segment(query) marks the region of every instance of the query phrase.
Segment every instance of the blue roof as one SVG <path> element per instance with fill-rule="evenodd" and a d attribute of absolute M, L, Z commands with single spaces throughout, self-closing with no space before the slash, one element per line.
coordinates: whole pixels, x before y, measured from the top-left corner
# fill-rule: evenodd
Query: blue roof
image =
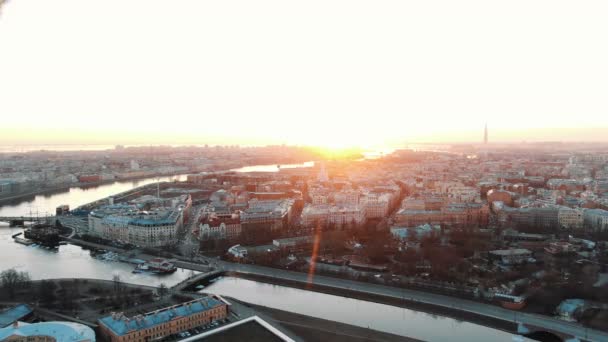
<path fill-rule="evenodd" d="M 50 322 L 43 322 L 31 324 L 25 323 L 20 323 L 16 329 L 11 326 L 0 329 L 0 340 L 4 341 L 6 339 L 11 336 L 20 336 L 24 337 L 37 336 L 47 336 L 52 337 L 56 341 L 68 342 L 73 341 L 86 341 L 95 342 L 95 333 L 91 328 L 85 325 L 77 323 L 69 322 L 52 321 Z"/>
<path fill-rule="evenodd" d="M 0 312 L 0 329 L 10 325 L 14 322 L 20 320 L 24 317 L 32 313 L 32 309 L 25 304 L 21 304 L 16 306 Z"/>
<path fill-rule="evenodd" d="M 100 323 L 112 330 L 116 335 L 121 336 L 127 334 L 131 331 L 141 330 L 165 323 L 180 317 L 185 317 L 212 309 L 219 306 L 223 305 L 224 303 L 212 297 L 206 297 L 201 299 L 176 305 L 177 306 L 168 307 L 158 311 L 145 314 L 138 320 L 136 316 L 129 319 L 125 317 L 115 318 L 109 316 L 99 319 Z"/>

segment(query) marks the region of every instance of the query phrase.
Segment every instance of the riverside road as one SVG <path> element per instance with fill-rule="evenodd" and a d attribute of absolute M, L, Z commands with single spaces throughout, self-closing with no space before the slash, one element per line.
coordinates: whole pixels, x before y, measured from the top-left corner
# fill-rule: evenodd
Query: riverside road
<path fill-rule="evenodd" d="M 368 283 L 316 275 L 312 279 L 312 284 L 338 289 L 356 291 L 366 294 L 376 295 L 424 303 L 447 308 L 455 309 L 501 320 L 520 323 L 553 331 L 576 337 L 582 340 L 597 341 L 608 341 L 608 333 L 586 328 L 578 324 L 564 321 L 552 317 L 529 313 L 518 312 L 487 304 L 458 298 L 413 290 Z M 233 263 L 210 259 L 219 270 L 260 276 L 302 283 L 309 283 L 308 275 L 304 273 L 276 269 L 254 265 Z M 176 265 L 183 268 L 204 272 L 209 267 L 179 260 Z"/>

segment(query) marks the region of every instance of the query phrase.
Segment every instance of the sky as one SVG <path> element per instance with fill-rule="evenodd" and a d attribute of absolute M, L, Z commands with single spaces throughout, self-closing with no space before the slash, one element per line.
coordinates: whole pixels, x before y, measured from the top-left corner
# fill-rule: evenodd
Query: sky
<path fill-rule="evenodd" d="M 234 144 L 253 145 L 282 143 L 336 147 L 401 145 L 407 142 L 481 142 L 484 124 L 488 124 L 491 141 L 608 141 L 608 1 L 513 0 L 337 1 L 243 0 L 210 1 L 190 0 L 162 1 L 152 0 L 13 0 L 3 3 L 0 14 L 0 144 Z"/>

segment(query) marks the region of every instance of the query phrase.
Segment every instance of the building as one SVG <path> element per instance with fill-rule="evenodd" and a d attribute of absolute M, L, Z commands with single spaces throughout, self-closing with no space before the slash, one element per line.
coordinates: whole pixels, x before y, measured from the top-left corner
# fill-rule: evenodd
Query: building
<path fill-rule="evenodd" d="M 292 218 L 292 209 L 295 202 L 293 199 L 273 200 L 261 200 L 253 199 L 248 202 L 248 207 L 240 213 L 241 226 L 245 229 L 252 226 L 263 226 L 267 227 L 272 231 L 279 230 L 285 228 Z"/>
<path fill-rule="evenodd" d="M 558 221 L 560 228 L 565 229 L 573 229 L 577 230 L 582 228 L 584 221 L 583 212 L 578 209 L 574 209 L 566 207 L 561 207 L 558 212 Z"/>
<path fill-rule="evenodd" d="M 334 194 L 334 203 L 337 205 L 355 205 L 353 206 L 359 205 L 360 198 L 360 194 L 358 191 L 350 190 L 344 190 Z M 315 203 L 313 196 L 313 204 L 325 204 L 328 202 L 322 203 Z"/>
<path fill-rule="evenodd" d="M 465 186 L 453 186 L 448 189 L 448 197 L 450 201 L 456 202 L 473 203 L 473 202 L 477 203 L 481 202 L 480 192 L 477 188 Z"/>
<path fill-rule="evenodd" d="M 276 342 L 295 342 L 295 340 L 266 321 L 257 316 L 251 316 L 224 326 L 220 329 L 213 329 L 191 337 L 182 340 L 182 342 L 206 341 L 213 342 L 238 341 L 253 341 Z"/>
<path fill-rule="evenodd" d="M 438 225 L 436 225 L 425 224 L 414 228 L 400 227 L 391 227 L 390 230 L 391 234 L 396 238 L 400 240 L 405 240 L 411 237 L 413 237 L 419 240 L 425 237 L 429 236 L 433 234 L 441 234 L 441 227 Z"/>
<path fill-rule="evenodd" d="M 0 328 L 4 328 L 9 326 L 16 322 L 25 320 L 33 315 L 33 311 L 28 305 L 24 304 L 19 304 L 19 305 L 6 309 L 0 312 Z"/>
<path fill-rule="evenodd" d="M 490 258 L 499 262 L 503 264 L 508 265 L 521 264 L 530 261 L 532 257 L 532 252 L 527 249 L 508 249 L 506 250 L 498 250 L 490 251 L 489 254 Z"/>
<path fill-rule="evenodd" d="M 164 337 L 197 327 L 217 320 L 224 319 L 228 316 L 228 303 L 219 297 L 206 297 L 195 300 L 168 307 L 145 314 L 129 318 L 120 313 L 113 313 L 112 315 L 99 319 L 99 328 L 101 333 L 108 341 L 115 342 L 121 342 L 125 341 L 136 342 L 141 342 L 153 340 L 159 340 Z"/>
<path fill-rule="evenodd" d="M 77 342 L 96 342 L 95 332 L 89 327 L 82 324 L 70 322 L 55 321 L 45 322 L 33 323 L 15 322 L 10 326 L 0 329 L 0 341 L 55 342 L 62 342 L 66 341 Z"/>
<path fill-rule="evenodd" d="M 499 219 L 502 224 L 506 225 L 510 225 L 516 228 L 519 227 L 535 227 L 553 230 L 559 228 L 558 213 L 559 209 L 556 207 L 542 207 L 520 208 L 512 208 L 505 205 L 499 213 Z"/>
<path fill-rule="evenodd" d="M 585 229 L 593 231 L 604 231 L 608 229 L 608 211 L 599 209 L 590 209 L 585 211 L 583 215 L 584 225 Z"/>
<path fill-rule="evenodd" d="M 236 239 L 241 235 L 242 231 L 240 219 L 236 214 L 229 218 L 221 218 L 213 215 L 203 219 L 199 225 L 199 239 L 203 241 L 209 240 L 226 239 Z"/>
<path fill-rule="evenodd" d="M 177 243 L 177 232 L 183 227 L 192 204 L 191 195 L 184 195 L 171 200 L 171 206 L 154 208 L 150 210 L 140 210 L 138 206 L 121 204 L 110 205 L 96 209 L 90 212 L 88 218 L 88 229 L 87 234 L 109 240 L 132 244 L 143 247 L 158 247 Z"/>
<path fill-rule="evenodd" d="M 357 206 L 341 206 L 343 207 L 327 205 L 306 205 L 303 210 L 301 215 L 302 225 L 309 228 L 319 226 L 324 227 L 330 225 L 334 225 L 338 227 L 343 227 L 349 225 L 359 225 L 364 223 L 365 219 L 365 214 L 361 207 Z"/>
<path fill-rule="evenodd" d="M 487 206 L 474 203 L 453 203 L 445 206 L 438 210 L 415 210 L 403 209 L 398 212 L 396 216 L 396 223 L 401 226 L 408 227 L 413 227 L 422 225 L 427 223 L 433 225 L 438 225 L 458 228 L 471 227 L 485 227 L 488 223 L 489 210 Z"/>
<path fill-rule="evenodd" d="M 502 202 L 506 205 L 512 207 L 513 205 L 513 197 L 511 193 L 507 191 L 494 189 L 492 189 L 487 192 L 487 200 L 490 205 L 494 202 L 498 201 Z"/>
<path fill-rule="evenodd" d="M 392 194 L 388 193 L 367 193 L 363 198 L 361 202 L 367 219 L 380 218 L 384 218 L 389 214 L 390 207 L 392 200 Z"/>
<path fill-rule="evenodd" d="M 293 237 L 289 238 L 277 239 L 273 240 L 273 245 L 279 248 L 289 249 L 300 246 L 303 247 L 307 247 L 313 244 L 314 240 L 313 236 L 301 236 L 297 237 Z"/>

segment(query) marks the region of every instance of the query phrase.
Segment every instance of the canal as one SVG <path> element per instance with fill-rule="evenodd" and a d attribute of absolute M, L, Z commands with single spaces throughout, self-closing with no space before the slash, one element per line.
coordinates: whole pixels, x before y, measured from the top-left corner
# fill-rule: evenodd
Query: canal
<path fill-rule="evenodd" d="M 455 319 L 397 307 L 360 300 L 264 283 L 233 277 L 222 277 L 201 292 L 233 297 L 239 300 L 253 304 L 343 323 L 376 330 L 426 341 L 528 341 L 525 337 L 467 322 L 459 321 Z"/>

